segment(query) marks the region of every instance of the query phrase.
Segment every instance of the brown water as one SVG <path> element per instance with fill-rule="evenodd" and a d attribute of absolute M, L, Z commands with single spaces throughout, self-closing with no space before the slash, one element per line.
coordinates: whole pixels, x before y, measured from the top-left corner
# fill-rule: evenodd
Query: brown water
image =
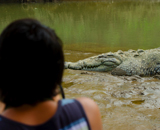
<path fill-rule="evenodd" d="M 147 49 L 159 47 L 160 40 L 159 36 L 160 32 L 160 3 L 157 1 L 133 1 L 129 0 L 119 1 L 110 0 L 106 1 L 75 2 L 47 3 L 14 4 L 0 4 L 0 32 L 12 21 L 20 18 L 24 18 L 28 17 L 37 19 L 48 26 L 54 28 L 64 42 L 65 61 L 77 61 L 101 53 L 111 51 L 134 49 Z M 110 75 L 110 73 L 88 72 L 72 70 L 65 70 L 63 81 L 63 84 L 67 98 L 75 98 L 81 96 L 91 97 L 98 105 L 101 112 L 104 129 L 119 130 L 123 129 L 138 130 L 156 130 L 160 129 L 160 83 L 159 79 L 151 77 L 140 77 L 136 76 L 128 77 L 118 77 Z"/>

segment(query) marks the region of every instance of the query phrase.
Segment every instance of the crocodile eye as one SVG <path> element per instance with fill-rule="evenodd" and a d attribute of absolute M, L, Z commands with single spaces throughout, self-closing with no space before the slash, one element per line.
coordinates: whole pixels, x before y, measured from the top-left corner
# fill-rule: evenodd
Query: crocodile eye
<path fill-rule="evenodd" d="M 99 55 L 101 56 L 98 56 L 98 58 L 107 58 L 107 57 L 103 55 Z"/>

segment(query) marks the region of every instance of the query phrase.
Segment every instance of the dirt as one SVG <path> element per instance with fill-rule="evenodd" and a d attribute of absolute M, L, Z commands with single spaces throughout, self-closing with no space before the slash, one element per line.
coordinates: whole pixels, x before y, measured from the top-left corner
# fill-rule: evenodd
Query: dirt
<path fill-rule="evenodd" d="M 88 97 L 93 99 L 98 105 L 100 109 L 103 125 L 104 130 L 108 129 L 113 130 L 129 129 L 132 130 L 143 130 L 141 129 L 150 130 L 159 130 L 160 128 L 160 84 L 159 76 L 150 77 L 130 76 L 114 76 L 109 73 L 95 72 L 84 71 L 76 70 L 68 70 L 70 69 L 64 71 L 63 85 L 65 93 L 67 98 L 74 98 L 82 96 Z"/>

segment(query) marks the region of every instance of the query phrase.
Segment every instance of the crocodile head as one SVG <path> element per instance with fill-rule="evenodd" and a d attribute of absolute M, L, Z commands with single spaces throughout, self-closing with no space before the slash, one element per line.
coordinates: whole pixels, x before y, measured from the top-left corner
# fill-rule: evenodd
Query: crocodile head
<path fill-rule="evenodd" d="M 65 62 L 65 68 L 68 69 L 66 68 L 71 69 L 82 70 L 93 71 L 97 71 L 106 72 L 110 71 L 114 68 L 121 64 L 121 62 L 122 62 L 120 58 L 115 56 L 116 55 L 108 54 L 103 54 L 96 56 L 92 57 L 82 60 L 79 61 L 74 63 L 70 62 Z"/>

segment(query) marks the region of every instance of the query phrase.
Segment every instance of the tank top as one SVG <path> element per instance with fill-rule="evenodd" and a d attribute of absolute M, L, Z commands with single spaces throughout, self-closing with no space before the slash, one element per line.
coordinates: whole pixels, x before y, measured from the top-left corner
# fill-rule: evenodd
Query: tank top
<path fill-rule="evenodd" d="M 17 122 L 4 117 L 0 115 L 0 130 L 91 130 L 87 117 L 82 106 L 77 100 L 73 99 L 63 99 L 58 102 L 58 107 L 56 113 L 52 116 L 53 117 L 44 123 L 39 125 L 34 126 L 26 125 L 22 123 Z"/>

